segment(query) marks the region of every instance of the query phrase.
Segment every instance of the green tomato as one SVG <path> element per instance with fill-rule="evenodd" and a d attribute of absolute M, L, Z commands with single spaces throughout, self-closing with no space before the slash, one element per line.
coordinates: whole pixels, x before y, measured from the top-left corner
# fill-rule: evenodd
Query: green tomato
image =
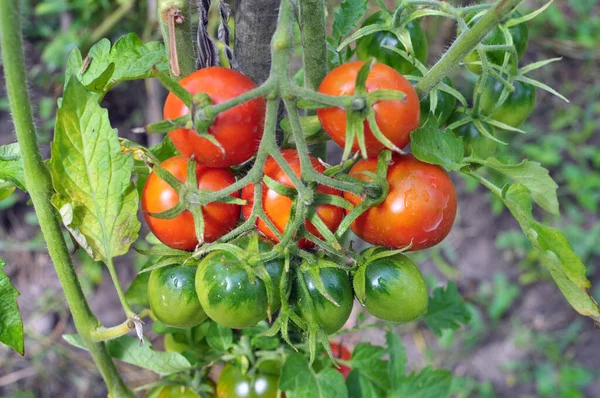
<path fill-rule="evenodd" d="M 420 125 L 422 126 L 428 118 L 433 117 L 436 119 L 439 127 L 443 126 L 454 111 L 457 100 L 454 96 L 441 90 L 437 90 L 437 105 L 434 113 L 430 113 L 430 99 L 429 95 L 420 101 Z M 447 76 L 442 81 L 450 87 L 454 87 L 451 81 Z"/>
<path fill-rule="evenodd" d="M 320 293 L 315 285 L 312 275 L 306 271 L 302 274 L 309 296 L 306 295 L 305 291 L 302 287 L 298 278 L 296 278 L 295 283 L 296 305 L 303 319 L 310 324 L 315 322 L 322 326 L 327 334 L 332 334 L 339 330 L 349 318 L 352 308 L 354 299 L 351 285 L 347 272 L 339 268 L 327 267 L 320 268 L 320 275 L 324 286 L 329 295 L 340 305 L 336 306 Z M 309 302 L 308 297 L 312 300 L 312 307 Z"/>
<path fill-rule="evenodd" d="M 380 31 L 370 35 L 364 36 L 357 41 L 356 49 L 358 59 L 364 61 L 372 57 L 376 58 L 378 62 L 383 63 L 393 68 L 404 75 L 410 74 L 416 70 L 412 64 L 401 56 L 391 50 L 382 47 L 385 45 L 407 51 L 394 33 L 387 31 Z M 412 45 L 416 58 L 422 63 L 427 63 L 428 47 L 427 39 L 422 29 L 417 21 L 411 20 L 406 26 L 410 36 Z M 364 22 L 362 26 L 366 26 L 386 22 L 386 14 L 380 11 L 373 14 Z"/>
<path fill-rule="evenodd" d="M 196 274 L 196 291 L 201 304 L 210 318 L 216 322 L 226 327 L 239 329 L 254 326 L 260 321 L 267 317 L 268 297 L 264 282 L 256 276 L 252 278 L 248 273 L 248 266 L 230 252 L 224 251 L 213 251 L 201 261 Z M 279 284 L 283 271 L 283 260 L 273 260 L 264 265 L 272 280 L 273 286 L 273 300 L 271 312 L 275 312 L 280 307 Z M 271 247 L 268 243 L 266 247 Z"/>
<path fill-rule="evenodd" d="M 200 398 L 200 395 L 199 395 L 191 389 L 184 386 L 173 385 L 164 387 L 158 396 L 158 398 Z"/>
<path fill-rule="evenodd" d="M 428 302 L 428 290 L 427 285 L 418 267 L 407 257 L 401 254 L 376 259 L 361 266 L 355 275 L 354 282 L 355 291 L 360 291 L 359 283 L 364 283 L 364 290 L 365 296 L 361 303 L 371 315 L 383 320 L 398 322 L 404 322 L 413 321 L 427 312 Z"/>
<path fill-rule="evenodd" d="M 481 113 L 491 116 L 495 120 L 513 127 L 518 127 L 527 119 L 534 109 L 536 98 L 536 90 L 533 85 L 519 81 L 512 81 L 514 89 L 502 104 L 494 110 L 499 100 L 504 87 L 503 83 L 496 78 L 490 77 L 485 82 L 480 100 L 480 107 Z"/>
<path fill-rule="evenodd" d="M 243 374 L 235 365 L 226 365 L 223 369 L 219 378 L 216 389 L 218 398 L 276 398 L 278 389 L 279 375 L 271 373 L 267 373 L 259 371 L 253 373 Z"/>
<path fill-rule="evenodd" d="M 528 29 L 526 23 L 520 23 L 520 24 L 510 27 L 509 32 L 511 36 L 519 59 L 521 59 L 526 50 L 528 41 Z M 482 42 L 483 44 L 490 45 L 502 45 L 506 44 L 504 35 L 499 27 L 496 27 L 489 33 L 485 37 Z M 488 61 L 497 65 L 502 65 L 504 60 L 505 51 L 499 50 L 487 52 L 487 57 Z M 480 61 L 480 57 L 476 50 L 474 50 L 468 54 L 464 61 L 467 63 Z M 482 70 L 481 65 L 475 64 L 467 64 L 467 67 L 474 73 L 481 74 Z M 472 27 L 480 18 L 476 18 L 469 21 L 468 25 Z M 520 12 L 515 11 L 512 16 L 516 18 L 521 16 Z"/>
<path fill-rule="evenodd" d="M 496 148 L 497 142 L 481 134 L 473 123 L 470 122 L 452 130 L 457 137 L 462 137 L 464 145 L 464 156 L 474 156 L 481 159 L 485 159 L 494 155 Z M 455 112 L 449 119 L 447 123 L 449 125 L 467 116 L 461 112 Z M 484 122 L 481 123 L 492 136 L 495 136 L 495 131 L 494 127 Z"/>
<path fill-rule="evenodd" d="M 189 328 L 197 325 L 204 321 L 207 317 L 197 297 L 194 285 L 195 267 L 187 266 L 175 265 L 156 269 L 152 271 L 148 283 L 148 296 L 150 305 L 153 312 L 157 319 L 166 325 L 174 327 L 185 328 Z"/>

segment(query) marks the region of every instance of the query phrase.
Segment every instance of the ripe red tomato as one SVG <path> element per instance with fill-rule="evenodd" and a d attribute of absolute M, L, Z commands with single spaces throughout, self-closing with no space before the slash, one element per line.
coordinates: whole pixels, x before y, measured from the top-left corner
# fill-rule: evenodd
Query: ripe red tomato
<path fill-rule="evenodd" d="M 193 250 L 198 243 L 195 232 L 193 216 L 188 210 L 171 219 L 160 219 L 152 217 L 147 213 L 159 213 L 173 208 L 179 200 L 178 194 L 164 181 L 154 173 L 151 173 L 146 182 L 142 192 L 141 204 L 145 219 L 152 233 L 162 242 L 169 247 L 182 250 Z M 225 234 L 234 228 L 239 218 L 240 209 L 239 205 L 214 202 L 202 207 L 205 225 L 204 236 L 206 242 L 212 242 Z M 235 182 L 235 177 L 228 168 L 210 168 L 197 163 L 196 172 L 199 189 L 215 191 L 225 188 Z M 160 165 L 182 182 L 186 180 L 188 159 L 183 156 L 178 156 L 167 159 Z M 230 196 L 239 197 L 239 192 L 234 192 Z"/>
<path fill-rule="evenodd" d="M 387 173 L 387 180 L 390 185 L 389 194 L 381 204 L 367 210 L 351 225 L 351 229 L 361 238 L 368 243 L 397 249 L 405 247 L 412 243 L 410 250 L 419 250 L 433 246 L 442 241 L 448 234 L 453 224 L 457 208 L 456 194 L 453 183 L 443 169 L 438 166 L 422 162 L 411 155 L 397 155 L 393 157 Z M 354 165 L 349 174 L 359 179 L 367 181 L 371 178 L 360 173 L 365 171 L 376 172 L 377 159 L 360 160 Z M 344 197 L 356 206 L 361 201 L 360 197 L 344 191 Z"/>
<path fill-rule="evenodd" d="M 214 136 L 224 148 L 225 155 L 219 148 L 197 134 L 195 130 L 179 129 L 169 132 L 169 136 L 178 150 L 187 157 L 194 155 L 198 161 L 212 167 L 225 167 L 240 164 L 251 158 L 256 152 L 263 133 L 264 117 L 266 107 L 264 98 L 257 98 L 219 114 L 213 124 L 209 127 L 208 132 Z M 208 94 L 214 104 L 219 104 L 238 96 L 257 87 L 249 77 L 233 70 L 221 67 L 209 67 L 194 72 L 180 81 L 181 85 L 193 94 L 202 92 Z M 164 118 L 169 119 L 174 119 L 190 113 L 188 107 L 174 94 L 170 93 L 165 101 L 164 110 Z"/>
<path fill-rule="evenodd" d="M 292 203 L 291 199 L 270 189 L 263 182 L 263 190 L 262 194 L 263 208 L 266 214 L 281 233 L 289 221 Z M 316 209 L 318 215 L 329 229 L 333 231 L 338 227 L 343 217 L 343 208 L 331 205 L 318 205 Z M 265 175 L 288 187 L 294 187 L 293 183 L 273 158 L 269 157 L 265 163 L 264 170 Z M 298 178 L 301 175 L 299 154 L 294 150 L 288 149 L 280 152 Z M 246 219 L 251 215 L 254 196 L 254 185 L 247 185 L 242 191 L 242 198 L 248 202 L 242 207 L 242 214 Z M 278 242 L 277 236 L 272 232 L 263 220 L 257 219 L 257 227 L 259 231 L 273 241 Z M 316 188 L 317 193 L 342 196 L 338 190 L 326 186 L 320 185 Z M 312 167 L 321 174 L 326 168 L 315 158 L 311 157 Z M 320 239 L 322 236 L 310 221 L 306 220 L 306 229 Z M 311 248 L 315 244 L 305 239 L 300 239 L 297 245 L 301 248 Z"/>
<path fill-rule="evenodd" d="M 376 122 L 383 135 L 399 148 L 404 148 L 410 142 L 410 132 L 417 128 L 419 124 L 420 112 L 419 98 L 413 86 L 399 73 L 385 64 L 375 63 L 366 81 L 367 92 L 383 89 L 397 90 L 405 93 L 407 97 L 403 100 L 387 101 L 379 101 L 374 105 Z M 334 69 L 323 80 L 318 91 L 324 94 L 335 96 L 350 95 L 354 94 L 356 77 L 364 62 L 349 62 Z M 346 139 L 346 110 L 339 108 L 334 107 L 317 109 L 317 114 L 325 132 L 339 145 L 344 147 Z M 365 140 L 368 156 L 374 158 L 384 147 L 372 134 L 367 121 L 365 121 Z M 356 138 L 352 146 L 354 152 L 359 150 L 358 142 Z"/>
<path fill-rule="evenodd" d="M 351 352 L 344 345 L 335 343 L 330 343 L 331 349 L 335 358 L 347 361 L 351 359 Z M 337 369 L 346 379 L 351 370 L 348 366 L 342 365 L 338 365 L 341 366 Z"/>

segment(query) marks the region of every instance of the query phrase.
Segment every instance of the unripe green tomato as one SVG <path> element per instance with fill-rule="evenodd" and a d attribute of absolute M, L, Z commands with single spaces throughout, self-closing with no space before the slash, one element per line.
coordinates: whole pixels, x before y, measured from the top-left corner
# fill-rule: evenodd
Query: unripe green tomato
<path fill-rule="evenodd" d="M 332 334 L 339 330 L 345 323 L 348 319 L 352 310 L 353 302 L 354 298 L 348 274 L 342 269 L 330 267 L 325 267 L 320 270 L 321 278 L 327 292 L 340 306 L 336 306 L 318 291 L 311 274 L 307 272 L 302 274 L 312 303 L 312 308 L 305 292 L 297 278 L 295 283 L 296 305 L 303 319 L 308 323 L 316 322 L 321 325 L 327 334 Z"/>
<path fill-rule="evenodd" d="M 153 312 L 157 319 L 166 325 L 174 327 L 185 328 L 189 328 L 197 325 L 204 321 L 207 317 L 198 299 L 195 288 L 194 283 L 196 267 L 176 265 L 156 269 L 151 272 L 148 284 L 148 296 L 150 305 Z"/>
<path fill-rule="evenodd" d="M 454 96 L 442 90 L 438 90 L 437 101 L 435 112 L 431 115 L 430 110 L 430 96 L 425 97 L 420 103 L 420 127 L 424 124 L 428 118 L 432 117 L 436 119 L 439 127 L 443 126 L 454 111 L 457 100 Z M 454 87 L 449 77 L 445 77 L 442 81 L 450 87 Z"/>
<path fill-rule="evenodd" d="M 514 89 L 502 104 L 494 110 L 499 100 L 504 87 L 503 83 L 496 78 L 490 77 L 485 82 L 480 100 L 480 110 L 484 115 L 488 115 L 500 122 L 513 127 L 518 127 L 527 119 L 532 112 L 535 106 L 536 96 L 536 90 L 533 85 L 519 81 L 512 81 Z"/>
<path fill-rule="evenodd" d="M 497 142 L 481 134 L 473 123 L 470 122 L 454 129 L 453 131 L 456 136 L 463 138 L 464 148 L 464 156 L 474 156 L 481 159 L 485 159 L 494 155 L 497 146 Z M 449 125 L 467 116 L 460 112 L 455 112 L 449 119 L 447 123 Z M 495 136 L 495 131 L 494 127 L 484 122 L 481 123 L 492 136 Z"/>
<path fill-rule="evenodd" d="M 254 374 L 244 374 L 234 365 L 229 364 L 224 367 L 218 380 L 216 389 L 218 398 L 276 398 L 278 389 L 279 378 L 279 374 L 264 372 L 259 369 Z"/>
<path fill-rule="evenodd" d="M 520 24 L 510 27 L 509 30 L 519 59 L 521 59 L 526 50 L 528 41 L 528 29 L 526 23 L 520 23 Z M 499 27 L 495 27 L 491 32 L 486 35 L 482 43 L 488 45 L 502 45 L 506 44 L 504 35 Z M 502 65 L 504 61 L 504 56 L 506 51 L 499 50 L 497 51 L 491 51 L 487 52 L 487 60 L 497 65 Z M 464 62 L 475 62 L 480 61 L 479 55 L 476 50 L 474 50 L 466 56 Z M 481 74 L 482 70 L 481 65 L 475 64 L 467 64 L 467 67 L 474 73 Z M 470 20 L 468 24 L 472 27 L 480 18 Z M 521 16 L 520 12 L 515 11 L 512 17 L 517 18 Z"/>
<path fill-rule="evenodd" d="M 158 398 L 200 398 L 200 395 L 199 395 L 191 389 L 187 387 L 183 386 L 177 386 L 173 385 L 164 387 L 158 396 Z"/>
<path fill-rule="evenodd" d="M 361 266 L 355 275 L 354 282 L 354 291 L 360 291 L 358 284 L 364 282 L 365 294 L 362 304 L 371 315 L 383 320 L 398 322 L 406 322 L 413 321 L 427 312 L 428 304 L 428 290 L 427 285 L 418 267 L 407 257 L 401 254 L 380 258 Z"/>
<path fill-rule="evenodd" d="M 358 59 L 364 61 L 372 57 L 376 58 L 378 62 L 383 63 L 393 68 L 404 75 L 410 74 L 416 70 L 412 64 L 397 53 L 382 47 L 385 45 L 398 48 L 406 52 L 406 49 L 394 33 L 386 31 L 380 31 L 370 35 L 364 36 L 357 41 L 356 49 Z M 427 63 L 428 47 L 427 39 L 417 20 L 412 20 L 406 26 L 410 36 L 413 49 L 415 53 L 415 57 L 422 63 Z M 381 11 L 372 14 L 363 24 L 362 27 L 374 24 L 381 23 L 386 21 L 386 15 Z"/>

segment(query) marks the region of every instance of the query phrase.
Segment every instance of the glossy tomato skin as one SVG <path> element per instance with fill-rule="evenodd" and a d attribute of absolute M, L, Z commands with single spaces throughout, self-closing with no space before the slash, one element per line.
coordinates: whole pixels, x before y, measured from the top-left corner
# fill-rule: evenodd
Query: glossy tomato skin
<path fill-rule="evenodd" d="M 501 96 L 504 87 L 503 83 L 495 78 L 491 77 L 486 80 L 483 89 L 480 105 L 482 113 L 489 116 L 498 121 L 513 127 L 518 127 L 527 119 L 534 109 L 536 100 L 536 90 L 533 85 L 516 80 L 512 82 L 514 89 L 500 106 L 496 108 L 496 105 Z"/>
<path fill-rule="evenodd" d="M 357 41 L 357 56 L 359 60 L 366 61 L 372 57 L 376 58 L 378 62 L 388 65 L 404 75 L 413 73 L 416 69 L 411 63 L 398 54 L 391 50 L 382 47 L 385 46 L 395 47 L 406 52 L 405 48 L 394 33 L 386 31 L 381 31 L 370 35 L 364 36 Z M 406 29 L 410 35 L 411 41 L 416 58 L 422 63 L 426 64 L 428 52 L 428 46 L 427 39 L 418 21 L 414 20 L 406 24 Z M 386 18 L 384 12 L 380 11 L 373 14 L 365 20 L 362 26 L 366 26 L 385 22 Z"/>
<path fill-rule="evenodd" d="M 412 243 L 410 250 L 420 250 L 436 245 L 446 237 L 452 226 L 455 218 L 457 207 L 456 195 L 453 183 L 443 169 L 438 166 L 422 162 L 410 155 L 402 155 L 394 154 L 388 168 L 387 179 L 390 186 L 389 194 L 381 204 L 366 210 L 351 226 L 352 231 L 367 243 L 397 249 L 406 247 Z M 349 174 L 361 180 L 367 180 L 370 178 L 361 173 L 365 171 L 376 172 L 377 159 L 361 160 L 354 165 Z M 343 196 L 356 206 L 361 199 L 357 196 L 346 191 Z"/>
<path fill-rule="evenodd" d="M 266 288 L 263 281 L 257 277 L 252 280 L 242 262 L 230 252 L 217 250 L 210 253 L 201 261 L 196 274 L 195 282 L 196 290 L 199 300 L 209 317 L 216 322 L 229 328 L 240 329 L 255 326 L 258 322 L 267 318 L 268 298 Z M 275 288 L 279 286 L 284 264 L 280 261 L 279 266 L 266 267 Z M 280 305 L 278 289 L 274 289 L 274 294 L 272 306 L 272 312 L 276 311 Z"/>
<path fill-rule="evenodd" d="M 343 360 L 348 362 L 351 358 L 351 353 L 345 345 L 336 343 L 329 343 L 334 356 L 334 358 Z M 343 365 L 339 365 L 338 371 L 346 378 L 352 369 L 347 366 Z"/>
<path fill-rule="evenodd" d="M 214 123 L 208 128 L 208 133 L 213 135 L 225 149 L 225 156 L 220 149 L 205 139 L 198 136 L 194 130 L 180 129 L 169 132 L 169 136 L 178 150 L 186 157 L 194 156 L 198 161 L 211 167 L 226 167 L 243 163 L 252 157 L 256 152 L 263 133 L 264 117 L 266 107 L 264 98 L 260 97 L 218 114 Z M 197 70 L 181 80 L 180 84 L 192 94 L 205 93 L 209 95 L 214 105 L 219 104 L 238 96 L 257 87 L 249 77 L 230 69 L 216 66 Z M 188 107 L 174 94 L 170 93 L 165 101 L 164 112 L 165 119 L 174 119 L 189 113 Z"/>
<path fill-rule="evenodd" d="M 188 210 L 171 219 L 160 219 L 151 216 L 147 213 L 159 213 L 173 208 L 178 202 L 179 196 L 172 188 L 155 173 L 151 173 L 144 186 L 142 193 L 141 204 L 144 217 L 151 231 L 161 242 L 170 247 L 181 250 L 194 250 L 198 242 L 195 231 L 193 216 Z M 204 237 L 206 242 L 212 242 L 233 229 L 239 220 L 240 206 L 238 205 L 214 202 L 202 207 L 205 224 Z M 229 169 L 209 168 L 201 164 L 197 164 L 196 172 L 199 189 L 215 191 L 222 189 L 234 183 L 236 179 Z M 183 156 L 178 156 L 167 159 L 160 165 L 182 182 L 186 180 L 188 159 Z M 231 197 L 239 197 L 239 192 L 233 192 Z"/>
<path fill-rule="evenodd" d="M 184 386 L 172 385 L 170 386 L 165 386 L 159 394 L 157 398 L 200 398 L 200 395 L 199 395 L 191 389 Z"/>
<path fill-rule="evenodd" d="M 399 148 L 404 148 L 410 142 L 410 133 L 419 126 L 420 112 L 419 99 L 415 90 L 408 80 L 392 68 L 384 64 L 376 63 L 373 67 L 366 81 L 367 92 L 383 89 L 389 89 L 404 92 L 406 96 L 405 100 L 379 101 L 374 105 L 376 122 L 383 135 Z M 333 69 L 323 80 L 318 91 L 324 94 L 335 96 L 349 95 L 354 94 L 356 77 L 364 62 L 350 62 Z M 346 110 L 333 107 L 317 109 L 317 114 L 324 130 L 339 146 L 344 147 L 346 139 Z M 369 158 L 374 157 L 385 148 L 373 135 L 366 120 L 365 124 L 365 141 Z M 353 151 L 359 151 L 358 141 L 355 139 L 353 146 Z"/>
<path fill-rule="evenodd" d="M 308 323 L 316 322 L 321 325 L 327 334 L 332 334 L 339 330 L 345 323 L 348 319 L 352 310 L 353 302 L 353 293 L 348 274 L 342 269 L 330 267 L 325 267 L 320 270 L 321 279 L 329 295 L 339 304 L 339 308 L 325 298 L 317 289 L 310 273 L 306 272 L 302 274 L 309 294 L 312 301 L 313 307 L 311 307 L 303 288 L 299 285 L 300 281 L 296 278 L 295 285 L 296 305 L 299 310 L 302 317 Z"/>
<path fill-rule="evenodd" d="M 355 290 L 360 278 L 364 278 L 365 296 L 362 304 L 371 315 L 383 320 L 398 322 L 406 322 L 413 321 L 427 312 L 428 304 L 428 290 L 427 285 L 418 267 L 407 257 L 401 254 L 397 254 L 392 256 L 380 258 L 364 265 L 365 269 L 356 273 L 354 281 Z"/>
<path fill-rule="evenodd" d="M 481 159 L 485 159 L 494 155 L 497 143 L 493 140 L 488 138 L 480 133 L 473 123 L 470 122 L 454 129 L 453 131 L 456 136 L 463 138 L 463 141 L 465 150 L 464 152 L 465 156 L 475 156 Z M 461 112 L 455 112 L 448 121 L 448 124 L 453 123 L 465 117 L 465 114 Z M 495 127 L 483 122 L 482 123 L 483 125 L 489 133 L 495 136 Z"/>
<path fill-rule="evenodd" d="M 270 373 L 261 372 L 257 372 L 252 375 L 248 374 L 243 374 L 236 366 L 230 365 L 226 365 L 223 369 L 217 383 L 217 398 L 276 398 L 278 389 L 279 375 Z"/>
<path fill-rule="evenodd" d="M 189 328 L 197 325 L 204 321 L 207 317 L 197 297 L 194 283 L 195 279 L 196 267 L 175 265 L 155 269 L 151 273 L 148 284 L 148 297 L 153 313 L 159 321 L 169 326 L 181 328 Z"/>
<path fill-rule="evenodd" d="M 526 50 L 528 42 L 528 29 L 526 23 L 521 23 L 519 24 L 508 28 L 516 51 L 519 59 L 521 59 Z M 485 37 L 482 43 L 488 45 L 504 45 L 506 42 L 504 35 L 499 27 L 496 27 L 489 33 Z M 487 52 L 487 60 L 497 65 L 503 65 L 504 59 L 505 51 L 499 50 L 497 51 L 491 51 Z M 475 49 L 465 57 L 465 62 L 476 62 L 480 60 L 479 55 Z M 481 74 L 482 70 L 481 65 L 467 64 L 467 67 L 474 73 Z M 472 27 L 481 17 L 477 17 L 470 20 L 468 24 Z M 515 11 L 512 16 L 517 18 L 521 16 L 520 12 Z"/>
<path fill-rule="evenodd" d="M 292 202 L 290 198 L 279 194 L 262 183 L 262 195 L 263 209 L 280 233 L 284 230 L 290 217 Z M 332 205 L 321 204 L 316 207 L 317 213 L 328 228 L 333 231 L 339 226 L 344 214 L 343 209 Z M 264 174 L 287 187 L 294 187 L 292 181 L 273 158 L 269 156 L 264 166 Z M 247 219 L 251 215 L 254 202 L 254 185 L 248 185 L 242 189 L 242 198 L 248 202 L 242 207 L 242 215 Z M 283 157 L 297 176 L 301 178 L 300 162 L 298 152 L 290 149 L 280 151 Z M 274 242 L 280 241 L 263 220 L 257 219 L 257 227 L 260 232 Z M 315 193 L 336 195 L 341 196 L 341 191 L 319 184 Z M 311 221 L 306 220 L 305 224 L 307 230 L 318 238 L 323 238 Z M 321 173 L 326 169 L 317 159 L 311 156 L 311 164 L 317 172 Z M 305 239 L 300 239 L 297 245 L 301 248 L 312 248 L 315 244 Z"/>
<path fill-rule="evenodd" d="M 437 103 L 435 111 L 436 112 L 430 113 L 430 96 L 425 97 L 420 103 L 420 108 L 421 114 L 420 121 L 420 125 L 424 124 L 428 118 L 435 118 L 439 127 L 444 125 L 455 110 L 457 100 L 453 95 L 438 89 Z M 450 87 L 454 87 L 451 81 L 447 76 L 442 81 Z"/>

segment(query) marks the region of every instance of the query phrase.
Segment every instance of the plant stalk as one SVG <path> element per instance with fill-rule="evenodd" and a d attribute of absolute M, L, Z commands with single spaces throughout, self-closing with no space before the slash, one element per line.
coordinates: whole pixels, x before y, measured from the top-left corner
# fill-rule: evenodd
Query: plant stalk
<path fill-rule="evenodd" d="M 190 1 L 186 0 L 163 0 L 158 2 L 158 19 L 165 45 L 167 48 L 167 57 L 169 60 L 170 72 L 173 77 L 178 78 L 189 75 L 196 70 L 196 49 L 195 44 L 192 38 Z"/>
<path fill-rule="evenodd" d="M 461 34 L 442 57 L 423 77 L 417 84 L 415 88 L 421 100 L 456 67 L 483 39 L 488 33 L 492 30 L 517 6 L 523 1 L 521 0 L 500 0 L 470 29 Z"/>
<path fill-rule="evenodd" d="M 23 160 L 26 186 L 31 197 L 50 256 L 62 286 L 78 332 L 82 337 L 107 385 L 109 393 L 114 397 L 135 397 L 130 389 L 126 386 L 110 356 L 104 343 L 94 343 L 90 338 L 90 332 L 100 325 L 88 304 L 79 282 L 62 233 L 58 216 L 50 201 L 53 190 L 49 171 L 43 162 L 37 141 L 27 83 L 20 22 L 19 3 L 11 0 L 0 0 L 0 41 L 9 103 Z"/>

